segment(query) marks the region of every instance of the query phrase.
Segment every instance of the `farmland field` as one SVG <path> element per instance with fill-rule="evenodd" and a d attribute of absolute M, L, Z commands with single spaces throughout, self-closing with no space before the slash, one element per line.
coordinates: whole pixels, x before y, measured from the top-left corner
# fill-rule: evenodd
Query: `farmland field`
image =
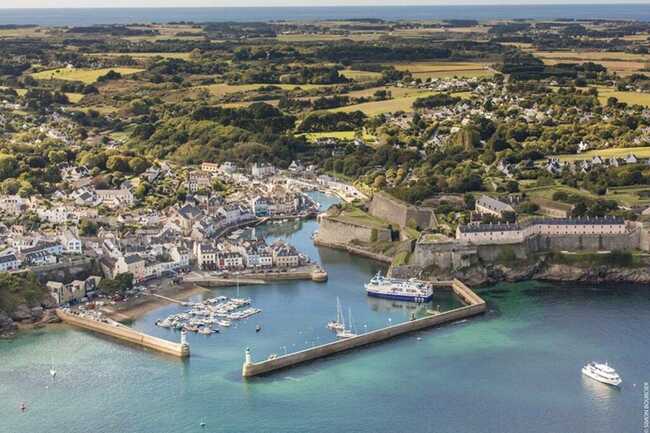
<path fill-rule="evenodd" d="M 391 112 L 404 111 L 412 111 L 412 104 L 416 99 L 432 95 L 439 92 L 427 91 L 413 92 L 415 93 L 408 93 L 409 96 L 395 97 L 391 99 L 379 101 L 375 101 L 347 106 L 336 108 L 331 111 L 344 112 L 351 112 L 359 110 L 370 116 Z M 465 98 L 471 94 L 467 92 L 459 92 L 452 94 Z"/>
<path fill-rule="evenodd" d="M 343 70 L 339 73 L 349 79 L 357 81 L 372 81 L 381 78 L 382 74 L 377 72 L 364 71 L 356 70 Z"/>
<path fill-rule="evenodd" d="M 155 57 L 172 58 L 177 59 L 188 60 L 190 56 L 190 52 L 134 52 L 130 53 L 110 52 L 103 53 L 94 53 L 88 54 L 88 56 L 105 57 L 113 57 L 128 56 L 137 59 L 146 59 Z"/>
<path fill-rule="evenodd" d="M 88 84 L 92 84 L 100 77 L 112 70 L 123 75 L 128 75 L 143 71 L 143 69 L 118 67 L 118 68 L 86 69 L 70 69 L 64 68 L 53 70 L 47 70 L 31 74 L 32 77 L 36 79 L 55 79 L 75 81 L 80 81 Z"/>
<path fill-rule="evenodd" d="M 344 140 L 353 140 L 355 137 L 356 131 L 351 130 L 347 131 L 320 132 L 310 133 L 305 133 L 304 135 L 308 141 L 312 142 L 321 139 L 328 138 L 332 138 Z M 362 138 L 367 141 L 374 141 L 375 137 L 371 135 L 364 132 Z"/>
<path fill-rule="evenodd" d="M 638 71 L 646 67 L 650 61 L 650 55 L 639 54 L 620 52 L 604 52 L 586 51 L 582 52 L 572 51 L 531 51 L 534 55 L 543 60 L 545 64 L 551 65 L 560 63 L 585 62 L 589 61 L 600 64 L 605 67 L 611 72 L 616 72 L 622 75 L 628 75 Z"/>
<path fill-rule="evenodd" d="M 321 87 L 325 87 L 329 85 L 303 84 L 266 84 L 262 83 L 246 84 L 234 84 L 221 83 L 217 84 L 196 87 L 196 89 L 207 89 L 211 95 L 219 97 L 224 96 L 228 94 L 240 92 L 246 92 L 259 89 L 260 87 L 271 86 L 278 87 L 286 90 L 290 90 L 298 88 L 305 90 L 315 89 Z"/>
<path fill-rule="evenodd" d="M 626 148 L 620 148 L 598 149 L 592 150 L 578 154 L 572 155 L 555 155 L 562 161 L 573 161 L 589 159 L 599 155 L 602 158 L 609 158 L 613 157 L 620 158 L 633 154 L 638 158 L 650 158 L 650 147 L 630 147 Z"/>
<path fill-rule="evenodd" d="M 606 104 L 608 98 L 613 97 L 617 98 L 619 102 L 624 102 L 630 104 L 637 104 L 639 105 L 650 106 L 650 93 L 645 93 L 629 91 L 617 91 L 613 89 L 609 88 L 598 88 L 599 96 L 598 98 L 601 104 Z"/>
<path fill-rule="evenodd" d="M 424 79 L 431 78 L 441 78 L 458 76 L 459 77 L 480 77 L 494 75 L 487 67 L 487 64 L 470 62 L 414 62 L 412 63 L 397 63 L 392 65 L 398 70 L 409 71 L 416 78 Z"/>

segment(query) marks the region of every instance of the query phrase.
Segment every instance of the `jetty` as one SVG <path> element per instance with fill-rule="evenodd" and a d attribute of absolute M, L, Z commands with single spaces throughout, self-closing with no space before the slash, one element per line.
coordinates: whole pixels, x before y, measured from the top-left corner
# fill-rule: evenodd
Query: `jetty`
<path fill-rule="evenodd" d="M 175 356 L 181 358 L 189 357 L 190 353 L 190 347 L 186 340 L 186 334 L 182 332 L 180 343 L 177 343 L 151 336 L 111 320 L 100 321 L 69 312 L 62 309 L 57 309 L 56 314 L 63 322 L 76 327 L 106 335 L 116 339 L 169 355 Z"/>
<path fill-rule="evenodd" d="M 385 341 L 398 336 L 478 315 L 486 312 L 486 305 L 484 300 L 458 279 L 451 281 L 434 282 L 437 287 L 449 287 L 466 305 L 448 311 L 398 324 L 361 334 L 357 336 L 336 341 L 311 348 L 258 362 L 253 362 L 250 349 L 246 349 L 245 360 L 242 369 L 242 376 L 246 378 L 269 373 L 274 371 L 291 367 L 303 363 L 371 344 Z"/>

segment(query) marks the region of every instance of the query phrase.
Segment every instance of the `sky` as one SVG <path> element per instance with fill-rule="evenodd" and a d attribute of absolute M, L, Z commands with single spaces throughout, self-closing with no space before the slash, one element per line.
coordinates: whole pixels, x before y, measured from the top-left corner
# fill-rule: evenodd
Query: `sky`
<path fill-rule="evenodd" d="M 373 0 L 321 0 L 317 2 L 308 0 L 239 0 L 234 2 L 230 0 L 0 0 L 0 9 L 7 8 L 77 8 L 110 7 L 116 8 L 129 7 L 250 7 L 311 6 L 373 6 L 406 5 L 484 5 L 500 4 L 504 5 L 547 4 L 582 4 L 650 3 L 650 0 L 531 0 L 527 1 L 505 0 Z"/>

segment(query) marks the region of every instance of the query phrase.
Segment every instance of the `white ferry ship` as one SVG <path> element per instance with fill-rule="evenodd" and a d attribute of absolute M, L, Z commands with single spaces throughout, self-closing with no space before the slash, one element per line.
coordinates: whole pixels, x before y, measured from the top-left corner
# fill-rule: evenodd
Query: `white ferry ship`
<path fill-rule="evenodd" d="M 433 296 L 433 290 L 431 286 L 423 282 L 412 279 L 407 280 L 384 277 L 379 271 L 365 286 L 368 295 L 375 297 L 420 303 L 429 302 Z"/>
<path fill-rule="evenodd" d="M 600 364 L 595 362 L 591 362 L 581 369 L 583 374 L 584 375 L 602 383 L 614 386 L 619 386 L 622 382 L 622 381 L 616 370 L 611 367 L 606 363 L 604 364 Z"/>

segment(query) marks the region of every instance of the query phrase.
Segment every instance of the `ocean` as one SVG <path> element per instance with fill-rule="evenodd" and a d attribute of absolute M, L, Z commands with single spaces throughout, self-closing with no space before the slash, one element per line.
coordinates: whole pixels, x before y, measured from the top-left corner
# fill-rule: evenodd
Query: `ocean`
<path fill-rule="evenodd" d="M 258 228 L 257 235 L 267 234 L 270 240 L 285 238 L 325 266 L 331 276 L 327 284 L 308 281 L 279 282 L 265 286 L 240 287 L 240 296 L 250 297 L 264 312 L 214 336 L 189 335 L 193 355 L 184 362 L 64 326 L 26 333 L 12 341 L 0 341 L 0 433 L 199 433 L 357 433 L 524 433 L 638 433 L 643 431 L 644 386 L 650 381 L 648 340 L 650 295 L 649 287 L 558 284 L 531 281 L 477 289 L 489 305 L 484 316 L 417 333 L 245 381 L 240 374 L 246 346 L 252 349 L 254 361 L 333 339 L 325 324 L 335 316 L 337 295 L 346 310 L 351 307 L 354 325 L 359 330 L 407 320 L 417 306 L 366 297 L 362 284 L 385 266 L 344 252 L 314 246 L 309 236 L 318 226 L 313 220 L 300 223 L 272 224 Z M 618 370 L 624 381 L 619 390 L 583 377 L 579 369 L 590 360 L 607 361 Z M 132 326 L 163 338 L 178 340 L 178 333 L 154 326 L 155 321 L 183 308 L 169 304 L 135 321 Z M 445 310 L 458 304 L 448 292 L 439 292 L 433 303 Z M 235 296 L 235 288 L 222 288 L 210 294 Z M 51 363 L 59 372 L 54 382 L 49 376 Z M 29 409 L 23 413 L 18 409 L 23 400 Z M 321 204 L 331 200 L 319 195 Z"/>
<path fill-rule="evenodd" d="M 251 21 L 312 20 L 359 18 L 378 18 L 386 20 L 431 19 L 474 19 L 479 20 L 502 19 L 551 19 L 562 18 L 632 20 L 650 21 L 650 4 L 556 4 L 554 5 L 486 5 L 464 6 L 396 6 L 314 7 L 252 7 L 206 8 L 136 8 L 70 9 L 0 9 L 0 24 L 32 24 L 54 26 L 84 26 L 97 24 L 160 23 L 176 21 L 211 22 L 232 21 L 236 22 Z"/>

